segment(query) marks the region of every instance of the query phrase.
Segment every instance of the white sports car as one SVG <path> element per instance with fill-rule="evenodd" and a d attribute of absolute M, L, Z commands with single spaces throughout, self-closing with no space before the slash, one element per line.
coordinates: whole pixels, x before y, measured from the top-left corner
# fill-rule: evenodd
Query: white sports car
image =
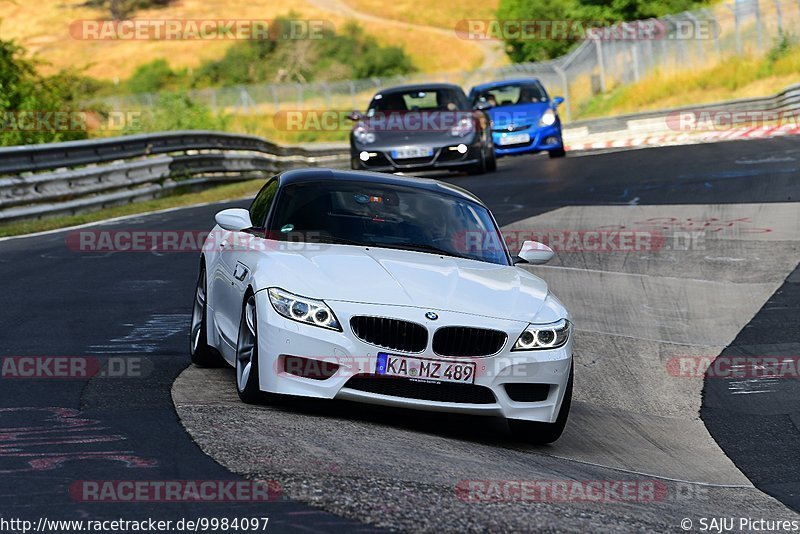
<path fill-rule="evenodd" d="M 433 180 L 364 172 L 305 169 L 285 172 L 269 180 L 248 209 L 229 209 L 219 212 L 202 252 L 191 326 L 191 358 L 196 365 L 211 366 L 224 361 L 235 367 L 237 392 L 244 402 L 262 402 L 268 393 L 348 400 L 425 410 L 503 416 L 516 436 L 537 443 L 555 442 L 564 430 L 570 406 L 573 380 L 571 324 L 569 312 L 549 291 L 546 282 L 515 264 L 548 262 L 554 252 L 540 243 L 526 242 L 517 256 L 511 256 L 491 212 L 478 198 L 461 188 Z"/>

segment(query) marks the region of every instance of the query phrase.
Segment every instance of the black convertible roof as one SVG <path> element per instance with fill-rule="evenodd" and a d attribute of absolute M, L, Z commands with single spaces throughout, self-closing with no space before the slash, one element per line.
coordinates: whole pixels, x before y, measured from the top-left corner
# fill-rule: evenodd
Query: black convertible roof
<path fill-rule="evenodd" d="M 401 92 L 418 91 L 430 91 L 442 89 L 449 89 L 458 91 L 463 93 L 463 89 L 458 85 L 446 83 L 423 83 L 419 84 L 413 84 L 391 87 L 382 89 L 376 93 L 384 95 Z"/>
<path fill-rule="evenodd" d="M 481 200 L 469 191 L 457 186 L 432 179 L 402 176 L 390 174 L 365 171 L 351 171 L 320 168 L 309 168 L 286 171 L 280 174 L 279 183 L 281 187 L 291 184 L 309 182 L 352 181 L 402 186 L 449 195 L 467 200 L 485 206 Z"/>

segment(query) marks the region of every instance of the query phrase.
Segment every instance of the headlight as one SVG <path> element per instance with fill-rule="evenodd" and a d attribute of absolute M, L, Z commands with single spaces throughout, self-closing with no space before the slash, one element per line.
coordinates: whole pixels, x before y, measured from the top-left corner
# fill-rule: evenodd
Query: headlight
<path fill-rule="evenodd" d="M 555 123 L 556 119 L 556 115 L 554 111 L 548 108 L 542 116 L 540 120 L 540 125 L 545 126 L 549 126 Z"/>
<path fill-rule="evenodd" d="M 475 128 L 474 121 L 472 117 L 461 117 L 453 128 L 451 128 L 451 135 L 457 137 L 463 137 L 473 132 Z"/>
<path fill-rule="evenodd" d="M 530 324 L 519 337 L 512 350 L 514 351 L 533 350 L 547 350 L 562 347 L 567 341 L 571 331 L 571 324 L 567 319 L 563 319 L 555 323 L 539 325 Z"/>
<path fill-rule="evenodd" d="M 363 124 L 359 124 L 354 128 L 353 133 L 354 136 L 357 141 L 362 144 L 369 144 L 373 143 L 376 139 L 375 133 L 371 131 Z"/>
<path fill-rule="evenodd" d="M 343 331 L 333 312 L 324 302 L 310 299 L 298 296 L 278 288 L 270 288 L 268 292 L 271 303 L 276 311 L 281 315 L 292 320 L 311 325 L 338 331 Z"/>

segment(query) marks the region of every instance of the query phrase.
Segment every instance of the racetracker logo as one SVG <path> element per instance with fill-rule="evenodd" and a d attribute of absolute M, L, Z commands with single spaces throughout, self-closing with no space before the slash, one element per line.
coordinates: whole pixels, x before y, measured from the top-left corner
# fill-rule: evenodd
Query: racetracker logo
<path fill-rule="evenodd" d="M 511 20 L 481 19 L 466 19 L 456 22 L 455 33 L 459 38 L 468 40 L 525 41 L 577 41 L 586 39 L 601 41 L 678 40 L 710 40 L 719 35 L 720 30 L 717 22 L 705 20 L 686 21 L 677 19 L 668 25 L 657 19 L 611 23 L 604 21 L 578 20 L 544 20 L 522 19 Z"/>
<path fill-rule="evenodd" d="M 796 356 L 720 356 L 715 358 L 711 356 L 701 356 L 697 357 L 683 356 L 668 359 L 666 366 L 667 371 L 672 377 L 689 378 L 757 379 L 794 378 L 800 377 L 800 357 Z"/>
<path fill-rule="evenodd" d="M 461 128 L 465 122 L 472 123 L 475 117 L 471 111 L 455 111 L 451 110 L 429 111 L 385 110 L 366 116 L 353 117 L 353 111 L 321 110 L 282 110 L 273 115 L 273 124 L 277 129 L 285 131 L 349 131 L 355 124 L 372 132 L 450 132 L 455 128 Z M 513 113 L 508 112 L 507 117 L 496 116 L 495 120 L 505 119 L 520 124 L 531 121 L 529 114 Z"/>
<path fill-rule="evenodd" d="M 670 112 L 666 118 L 667 125 L 671 130 L 686 132 L 699 132 L 743 130 L 772 128 L 777 129 L 795 129 L 800 128 L 800 112 L 794 111 L 733 110 L 687 110 Z"/>
<path fill-rule="evenodd" d="M 474 503 L 519 502 L 560 503 L 578 503 L 589 502 L 612 503 L 649 503 L 669 500 L 670 489 L 666 483 L 658 480 L 590 480 L 586 481 L 574 480 L 461 480 L 456 487 L 456 495 L 463 501 Z"/>
<path fill-rule="evenodd" d="M 93 111 L 56 111 L 32 110 L 30 111 L 8 111 L 0 112 L 0 131 L 7 132 L 75 132 L 136 130 L 141 129 L 142 112 L 136 111 L 102 113 Z"/>
<path fill-rule="evenodd" d="M 235 252 L 320 250 L 329 245 L 321 243 L 323 232 L 305 232 L 283 231 L 274 234 L 220 231 L 156 230 L 151 231 L 139 230 L 79 230 L 68 233 L 65 239 L 67 246 L 71 251 L 85 253 L 146 252 L 154 253 L 197 252 L 205 251 L 224 253 Z"/>
<path fill-rule="evenodd" d="M 226 19 L 182 19 L 88 20 L 84 19 L 75 21 L 70 24 L 70 36 L 76 40 L 119 41 L 180 41 L 184 40 L 207 41 L 243 40 L 267 41 L 290 40 L 323 40 L 326 34 L 333 30 L 332 24 L 325 20 L 299 19 L 284 19 L 272 20 L 260 19 L 248 20 Z"/>
<path fill-rule="evenodd" d="M 141 378 L 147 376 L 152 372 L 153 364 L 149 359 L 136 356 L 126 357 L 112 356 L 101 358 L 90 356 L 12 356 L 3 358 L 0 367 L 0 376 L 4 379 L 75 379 L 98 378 Z"/>
<path fill-rule="evenodd" d="M 236 481 L 222 480 L 83 480 L 74 482 L 69 488 L 69 495 L 74 501 L 85 502 L 207 502 L 266 502 L 280 499 L 282 490 L 278 482 L 272 480 L 263 482 L 246 480 Z"/>
<path fill-rule="evenodd" d="M 626 252 L 650 252 L 664 249 L 667 241 L 663 233 L 655 231 L 620 230 L 512 230 L 502 230 L 502 235 L 509 250 L 515 252 L 520 249 L 525 241 L 535 241 L 548 246 L 555 252 L 592 252 L 603 253 Z M 452 240 L 456 250 L 467 253 L 503 253 L 502 246 L 495 233 L 483 231 L 465 231 L 455 235 Z"/>

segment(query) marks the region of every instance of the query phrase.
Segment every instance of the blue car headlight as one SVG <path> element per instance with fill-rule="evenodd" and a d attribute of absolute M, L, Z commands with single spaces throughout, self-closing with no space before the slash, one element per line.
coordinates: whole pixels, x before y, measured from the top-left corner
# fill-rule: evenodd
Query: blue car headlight
<path fill-rule="evenodd" d="M 556 120 L 556 114 L 552 109 L 548 109 L 542 116 L 539 122 L 539 126 L 550 126 L 554 124 Z"/>

